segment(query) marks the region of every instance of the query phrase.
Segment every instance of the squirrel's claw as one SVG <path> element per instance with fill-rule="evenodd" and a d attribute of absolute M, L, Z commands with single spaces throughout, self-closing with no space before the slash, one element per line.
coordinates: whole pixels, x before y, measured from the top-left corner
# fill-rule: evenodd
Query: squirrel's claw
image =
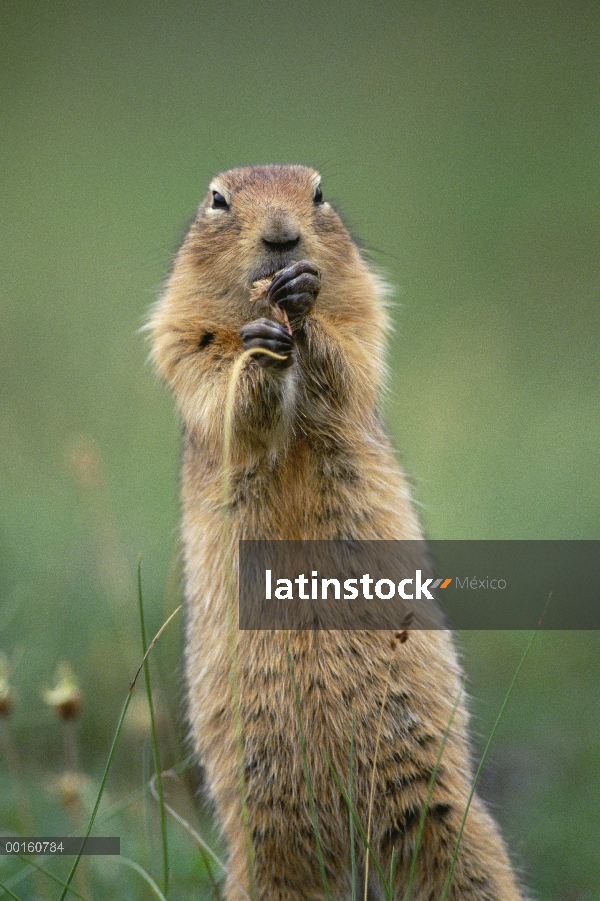
<path fill-rule="evenodd" d="M 268 354 L 255 354 L 255 361 L 265 369 L 277 370 L 287 368 L 293 364 L 293 341 L 284 325 L 271 319 L 261 318 L 241 327 L 240 334 L 244 350 L 255 348 L 266 350 L 285 358 L 284 360 L 276 360 Z"/>
<path fill-rule="evenodd" d="M 292 324 L 297 324 L 313 309 L 321 284 L 321 276 L 319 271 L 310 261 L 300 261 L 284 268 L 274 279 L 269 288 L 266 295 L 267 301 L 284 309 L 288 315 Z"/>

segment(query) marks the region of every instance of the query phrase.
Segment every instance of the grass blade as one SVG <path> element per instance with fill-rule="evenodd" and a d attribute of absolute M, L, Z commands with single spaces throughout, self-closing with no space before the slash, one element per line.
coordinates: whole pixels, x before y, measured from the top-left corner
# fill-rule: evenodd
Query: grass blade
<path fill-rule="evenodd" d="M 446 901 L 450 888 L 467 817 L 480 775 L 496 732 L 516 682 L 537 632 L 537 628 L 532 633 L 518 666 L 512 678 L 491 732 L 476 772 L 459 830 L 451 864 L 441 901 Z M 541 623 L 541 618 L 538 627 Z"/>
<path fill-rule="evenodd" d="M 291 676 L 295 701 L 297 718 L 301 741 L 304 774 L 307 790 L 312 823 L 317 847 L 317 853 L 323 886 L 327 901 L 331 900 L 318 826 L 308 763 L 306 742 L 303 724 L 302 712 L 296 678 L 294 664 L 289 644 L 289 631 L 286 635 L 286 645 Z"/>
<path fill-rule="evenodd" d="M 374 796 L 375 779 L 383 716 L 389 688 L 393 658 L 391 658 L 388 667 L 387 676 L 381 703 L 373 760 L 369 798 L 367 829 L 367 842 L 370 843 L 371 839 L 372 811 Z M 368 901 L 369 862 L 370 856 L 368 853 L 365 859 L 365 870 L 364 901 Z"/>
<path fill-rule="evenodd" d="M 208 875 L 211 886 L 211 890 L 215 901 L 222 901 L 221 894 L 210 864 L 210 861 L 203 847 L 199 844 L 198 849 L 205 868 Z"/>
<path fill-rule="evenodd" d="M 387 901 L 393 901 L 390 886 L 377 857 L 368 839 L 367 834 L 358 816 L 355 808 L 332 762 L 328 758 L 328 763 L 330 770 L 346 804 L 353 810 L 353 816 L 355 824 L 365 845 L 367 852 L 372 859 L 382 882 L 386 896 Z"/>
<path fill-rule="evenodd" d="M 18 855 L 21 861 L 61 887 L 64 888 L 65 882 L 52 873 L 45 869 L 39 864 L 28 858 L 21 855 Z M 89 901 L 86 897 L 77 891 L 75 888 L 71 887 L 69 890 L 71 894 L 80 899 L 80 901 Z"/>
<path fill-rule="evenodd" d="M 97 818 L 97 822 L 104 822 L 125 810 L 134 803 L 143 798 L 146 788 L 142 786 L 131 791 L 118 801 L 115 802 L 104 810 Z M 190 754 L 167 772 L 178 775 L 186 770 L 195 759 L 195 754 Z M 152 780 L 150 779 L 147 784 L 150 785 Z"/>
<path fill-rule="evenodd" d="M 349 808 L 350 849 L 351 855 L 351 901 L 356 901 L 357 877 L 354 817 L 353 804 Z M 349 796 L 353 803 L 354 797 L 353 788 L 353 784 L 355 733 L 355 709 L 353 704 L 352 711 L 350 752 L 349 769 Z"/>
<path fill-rule="evenodd" d="M 430 780 L 424 806 L 421 814 L 415 847 L 412 858 L 407 889 L 405 895 L 405 901 L 410 901 L 416 870 L 418 856 L 420 849 L 425 826 L 426 818 L 429 808 L 434 787 L 443 753 L 449 734 L 464 688 L 464 681 L 461 681 L 460 687 L 453 705 L 450 716 L 443 735 Z M 391 883 L 393 888 L 393 879 Z"/>
<path fill-rule="evenodd" d="M 144 670 L 146 689 L 150 716 L 152 741 L 157 790 L 159 803 L 163 856 L 163 896 L 168 895 L 169 875 L 169 856 L 166 817 L 163 794 L 163 788 L 161 775 L 162 771 L 157 734 L 153 699 L 152 695 L 149 662 L 147 658 L 147 642 L 143 601 L 141 567 L 141 554 L 138 561 L 137 583 L 140 621 L 142 641 L 142 648 L 144 656 Z"/>
<path fill-rule="evenodd" d="M 88 825 L 85 838 L 89 837 L 91 832 L 105 787 L 106 782 L 118 740 L 132 695 L 134 683 L 132 683 L 125 702 L 123 706 L 111 747 L 103 775 L 100 787 L 92 813 Z M 60 901 L 64 901 L 69 890 L 71 882 L 73 878 L 82 855 L 81 850 L 76 858 L 70 871 L 62 893 L 60 897 Z"/>
<path fill-rule="evenodd" d="M 226 876 L 230 876 L 229 872 L 226 866 L 199 833 L 176 811 L 165 801 L 165 807 L 167 811 L 192 837 L 201 849 L 209 855 L 217 864 Z M 250 901 L 250 897 L 243 887 L 237 880 L 233 880 L 246 898 Z M 162 773 L 163 777 L 171 777 L 176 774 L 172 770 Z M 151 779 L 151 790 L 156 798 L 156 791 Z"/>
<path fill-rule="evenodd" d="M 162 633 L 182 607 L 178 607 L 164 623 L 150 644 L 129 688 L 127 696 L 121 712 L 106 764 L 96 800 L 88 825 L 85 836 L 86 840 L 91 833 L 101 800 L 118 741 L 138 676 L 151 650 Z M 75 860 L 69 874 L 59 901 L 64 901 L 68 892 L 82 855 L 81 850 Z"/>
<path fill-rule="evenodd" d="M 134 870 L 145 880 L 159 900 L 160 901 L 166 901 L 165 895 L 160 890 L 157 884 L 152 878 L 144 869 L 144 868 L 135 861 L 123 856 L 118 856 L 117 860 L 121 863 L 129 867 Z"/>
<path fill-rule="evenodd" d="M 4 893 L 8 894 L 10 898 L 14 899 L 14 901 L 23 901 L 9 888 L 4 883 L 0 882 L 0 888 Z"/>
<path fill-rule="evenodd" d="M 395 847 L 392 848 L 390 867 L 390 871 L 389 884 L 391 888 L 392 892 L 393 892 L 394 883 L 395 879 L 396 861 Z"/>

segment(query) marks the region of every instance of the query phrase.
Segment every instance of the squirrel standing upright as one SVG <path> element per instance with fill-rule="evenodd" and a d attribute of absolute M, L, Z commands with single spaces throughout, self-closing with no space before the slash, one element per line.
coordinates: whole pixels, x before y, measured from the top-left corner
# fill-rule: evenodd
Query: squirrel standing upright
<path fill-rule="evenodd" d="M 384 374 L 383 351 L 388 324 L 383 302 L 384 285 L 366 263 L 335 210 L 324 200 L 318 172 L 303 166 L 272 166 L 236 168 L 215 177 L 178 253 L 165 292 L 151 319 L 154 361 L 174 393 L 184 428 L 182 491 L 187 616 L 186 665 L 191 730 L 229 847 L 227 899 L 237 901 L 252 894 L 261 901 L 321 901 L 325 896 L 304 770 L 308 766 L 326 879 L 332 901 L 348 901 L 352 898 L 349 811 L 329 764 L 347 781 L 353 718 L 355 815 L 367 827 L 372 776 L 371 845 L 385 875 L 395 857 L 394 899 L 403 899 L 430 781 L 448 723 L 452 720 L 428 807 L 412 888 L 411 901 L 439 901 L 443 894 L 472 781 L 465 705 L 458 703 L 462 675 L 448 630 L 411 630 L 409 641 L 394 648 L 388 631 L 237 631 L 237 667 L 248 824 L 254 850 L 253 875 L 249 869 L 241 806 L 230 672 L 226 564 L 228 552 L 236 560 L 239 539 L 422 539 L 422 534 L 404 479 L 376 410 Z M 496 825 L 476 795 L 468 814 L 448 896 L 451 901 L 518 901 L 521 897 Z M 246 348 L 270 349 L 279 359 L 259 353 L 246 360 L 237 383 L 231 433 L 230 548 L 225 547 L 222 465 L 226 395 L 233 365 Z M 357 833 L 358 900 L 384 898 L 381 877 L 372 861 L 365 889 L 365 844 Z M 267 307 L 279 315 L 258 316 L 252 286 L 275 275 L 266 290 Z M 296 703 L 301 707 L 306 743 L 304 759 Z M 293 691 L 288 650 L 294 665 L 297 690 Z"/>

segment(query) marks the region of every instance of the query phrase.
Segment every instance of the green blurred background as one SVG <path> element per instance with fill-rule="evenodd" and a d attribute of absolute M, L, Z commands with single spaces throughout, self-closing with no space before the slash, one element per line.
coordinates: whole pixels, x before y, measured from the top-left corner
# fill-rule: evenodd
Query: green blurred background
<path fill-rule="evenodd" d="M 386 419 L 410 476 L 428 533 L 434 538 L 600 538 L 598 365 L 600 330 L 599 188 L 600 12 L 597 2 L 255 2 L 6 2 L 0 7 L 2 76 L 0 232 L 2 267 L 0 462 L 0 649 L 7 657 L 16 700 L 13 715 L 0 720 L 0 829 L 80 833 L 140 651 L 135 589 L 136 560 L 141 553 L 148 626 L 153 634 L 176 604 L 179 431 L 171 400 L 146 363 L 148 348 L 139 333 L 187 224 L 213 173 L 242 163 L 301 162 L 321 169 L 324 190 L 396 288 Z M 596 633 L 539 634 L 502 722 L 482 783 L 527 882 L 541 899 L 600 899 L 600 642 Z M 141 700 L 117 750 L 99 834 L 122 834 L 124 852 L 160 877 L 155 805 L 146 788 L 152 764 Z M 523 634 L 461 635 L 470 682 L 476 749 L 482 748 L 527 638 Z M 179 622 L 161 638 L 152 661 L 165 766 L 185 758 Z M 72 662 L 87 703 L 73 736 L 40 699 L 60 660 Z M 169 830 L 173 859 L 172 898 L 209 897 L 204 866 L 190 837 L 173 821 Z M 78 890 L 88 897 L 148 898 L 149 885 L 109 860 L 83 869 Z M 42 878 L 17 881 L 24 865 L 2 858 L 0 875 L 22 898 L 59 897 L 60 889 Z M 193 822 L 196 773 L 188 768 L 184 784 L 169 787 L 175 805 Z M 69 797 L 55 780 L 69 768 L 83 778 Z"/>

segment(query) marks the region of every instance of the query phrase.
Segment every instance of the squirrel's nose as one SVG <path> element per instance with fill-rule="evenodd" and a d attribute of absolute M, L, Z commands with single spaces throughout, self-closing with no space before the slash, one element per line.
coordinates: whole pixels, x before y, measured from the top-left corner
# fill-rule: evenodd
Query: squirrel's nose
<path fill-rule="evenodd" d="M 296 226 L 291 223 L 286 217 L 276 217 L 269 223 L 262 236 L 262 242 L 269 250 L 281 252 L 292 250 L 300 243 L 300 234 Z"/>
<path fill-rule="evenodd" d="M 291 233 L 288 231 L 282 231 L 274 234 L 263 235 L 262 240 L 264 245 L 270 250 L 281 252 L 292 250 L 300 243 L 300 235 Z"/>

